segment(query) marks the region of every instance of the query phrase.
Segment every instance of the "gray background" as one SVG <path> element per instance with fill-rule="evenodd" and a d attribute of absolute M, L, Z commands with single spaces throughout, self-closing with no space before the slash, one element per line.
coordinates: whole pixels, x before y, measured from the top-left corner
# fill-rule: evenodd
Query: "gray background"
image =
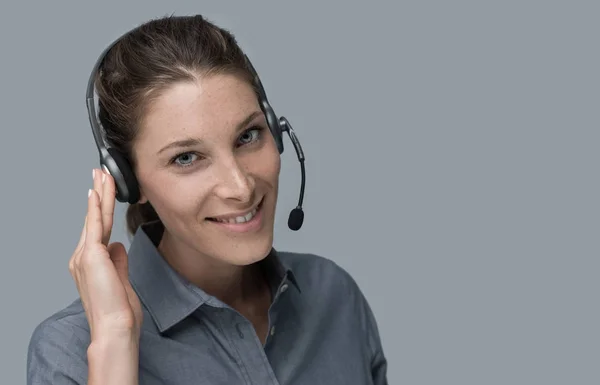
<path fill-rule="evenodd" d="M 1 325 L 0 361 L 3 384 L 24 383 L 26 348 L 33 329 L 41 320 L 73 300 L 77 293 L 66 266 L 83 224 L 92 168 L 98 163 L 84 105 L 84 89 L 91 66 L 103 48 L 123 32 L 148 19 L 169 14 L 201 13 L 234 32 L 256 66 L 277 112 L 289 117 L 303 144 L 307 159 L 306 222 L 300 233 L 290 232 L 285 225 L 288 211 L 296 205 L 299 183 L 299 167 L 292 150 L 285 153 L 275 246 L 284 249 L 314 252 L 335 260 L 355 277 L 370 301 L 377 318 L 389 364 L 390 384 L 600 384 L 600 313 L 598 307 L 598 255 L 599 213 L 598 153 L 599 51 L 598 2 L 589 1 L 410 1 L 400 2 L 300 1 L 293 2 L 103 1 L 3 2 L 0 13 L 1 71 L 0 214 L 2 261 L 0 277 Z M 114 240 L 126 241 L 123 220 L 125 205 L 117 208 Z"/>

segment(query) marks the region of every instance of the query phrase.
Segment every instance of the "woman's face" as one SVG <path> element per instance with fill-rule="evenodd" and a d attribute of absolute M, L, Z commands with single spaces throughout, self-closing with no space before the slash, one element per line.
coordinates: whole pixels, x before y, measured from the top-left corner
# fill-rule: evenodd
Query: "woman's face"
<path fill-rule="evenodd" d="M 195 82 L 176 83 L 150 105 L 141 125 L 133 150 L 137 165 L 136 172 L 141 188 L 142 202 L 149 200 L 163 222 L 170 241 L 176 244 L 178 249 L 194 252 L 205 258 L 236 265 L 247 265 L 265 257 L 272 247 L 274 222 L 280 167 L 280 156 L 253 89 L 248 83 L 233 75 L 214 75 Z"/>

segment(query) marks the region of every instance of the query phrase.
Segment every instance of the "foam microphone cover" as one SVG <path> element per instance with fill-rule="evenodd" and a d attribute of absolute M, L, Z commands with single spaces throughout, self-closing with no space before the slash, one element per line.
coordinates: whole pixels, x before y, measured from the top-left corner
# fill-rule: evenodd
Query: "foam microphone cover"
<path fill-rule="evenodd" d="M 290 212 L 290 215 L 288 221 L 288 226 L 291 230 L 296 231 L 300 229 L 303 223 L 304 217 L 304 213 L 302 209 L 302 208 L 297 207 Z"/>

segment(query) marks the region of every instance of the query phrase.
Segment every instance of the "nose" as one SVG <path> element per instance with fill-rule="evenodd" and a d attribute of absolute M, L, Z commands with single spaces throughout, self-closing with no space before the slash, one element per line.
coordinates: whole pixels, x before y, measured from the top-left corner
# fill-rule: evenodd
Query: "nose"
<path fill-rule="evenodd" d="M 233 200 L 245 203 L 252 202 L 255 188 L 255 181 L 240 165 L 238 161 L 233 156 L 228 160 L 220 163 L 220 165 L 218 182 L 215 188 L 215 193 L 221 198 L 227 200 Z"/>

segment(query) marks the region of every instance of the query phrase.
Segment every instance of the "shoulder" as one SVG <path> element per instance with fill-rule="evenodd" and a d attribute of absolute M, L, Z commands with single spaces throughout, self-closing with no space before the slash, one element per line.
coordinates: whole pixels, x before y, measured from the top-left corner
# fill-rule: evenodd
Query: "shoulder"
<path fill-rule="evenodd" d="M 64 308 L 47 317 L 36 326 L 32 334 L 29 347 L 32 349 L 41 344 L 46 344 L 51 342 L 58 343 L 64 346 L 73 344 L 80 340 L 85 343 L 89 343 L 89 327 L 81 301 L 77 299 Z"/>
<path fill-rule="evenodd" d="M 356 333 L 364 338 L 364 342 L 373 356 L 377 356 L 381 350 L 381 344 L 377 322 L 368 300 L 354 277 L 338 263 L 326 257 L 310 253 L 278 251 L 281 261 L 292 271 L 301 291 L 301 297 L 306 300 L 300 303 L 307 302 L 306 307 L 302 309 L 321 325 L 330 325 L 337 330 L 341 330 L 345 333 Z"/>
<path fill-rule="evenodd" d="M 66 307 L 56 312 L 43 320 L 34 328 L 28 345 L 27 364 L 27 384 L 32 385 L 52 383 L 57 384 L 84 384 L 87 376 L 87 350 L 89 345 L 90 337 L 88 325 L 84 310 L 78 298 Z"/>
<path fill-rule="evenodd" d="M 278 254 L 283 264 L 289 268 L 293 273 L 301 289 L 308 288 L 329 289 L 341 294 L 361 294 L 357 282 L 345 268 L 333 260 L 324 256 L 311 253 L 284 251 L 278 251 Z"/>
<path fill-rule="evenodd" d="M 310 299 L 312 307 L 329 314 L 333 312 L 341 316 L 350 314 L 361 317 L 357 320 L 364 324 L 369 322 L 370 307 L 364 294 L 354 277 L 343 267 L 332 259 L 324 256 L 311 253 L 293 252 L 279 252 L 281 262 L 291 270 L 304 298 Z"/>

